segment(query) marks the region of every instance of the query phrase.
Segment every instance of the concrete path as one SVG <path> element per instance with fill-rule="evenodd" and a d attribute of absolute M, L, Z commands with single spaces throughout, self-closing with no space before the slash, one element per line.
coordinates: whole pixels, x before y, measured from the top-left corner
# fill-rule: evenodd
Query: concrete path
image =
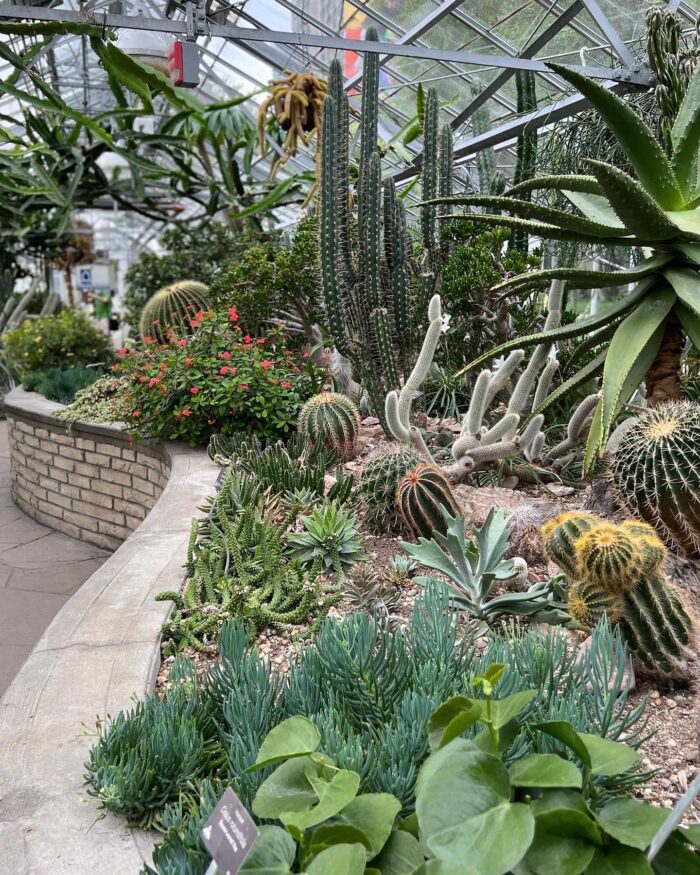
<path fill-rule="evenodd" d="M 103 550 L 56 532 L 32 520 L 14 505 L 10 493 L 10 465 L 6 422 L 0 422 L 0 698 L 60 608 L 100 566 L 110 554 Z"/>

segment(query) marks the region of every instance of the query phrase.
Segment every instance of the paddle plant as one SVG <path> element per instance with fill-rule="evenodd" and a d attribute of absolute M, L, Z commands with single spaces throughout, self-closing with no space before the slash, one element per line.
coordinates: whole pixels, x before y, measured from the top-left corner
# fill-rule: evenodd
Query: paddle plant
<path fill-rule="evenodd" d="M 494 287 L 494 295 L 506 289 L 527 291 L 551 279 L 566 280 L 573 288 L 588 289 L 636 284 L 632 290 L 602 312 L 571 324 L 513 339 L 475 360 L 464 371 L 517 348 L 582 337 L 586 348 L 600 348 L 596 358 L 532 411 L 535 417 L 555 399 L 602 370 L 601 398 L 589 434 L 585 463 L 588 468 L 597 454 L 604 448 L 617 412 L 644 379 L 651 406 L 682 394 L 679 382 L 680 358 L 687 338 L 700 349 L 700 187 L 698 155 L 700 140 L 700 71 L 692 77 L 670 133 L 670 156 L 641 118 L 622 99 L 580 73 L 552 64 L 552 69 L 578 89 L 598 111 L 626 154 L 637 178 L 608 163 L 592 159 L 585 161 L 591 175 L 542 176 L 514 186 L 506 196 L 478 195 L 452 197 L 439 202 L 482 209 L 468 214 L 472 221 L 491 226 L 505 226 L 549 239 L 641 248 L 644 258 L 633 268 L 621 271 L 563 268 L 535 271 L 512 277 Z M 569 211 L 526 199 L 534 190 L 546 193 L 540 201 L 562 194 L 576 210 Z"/>

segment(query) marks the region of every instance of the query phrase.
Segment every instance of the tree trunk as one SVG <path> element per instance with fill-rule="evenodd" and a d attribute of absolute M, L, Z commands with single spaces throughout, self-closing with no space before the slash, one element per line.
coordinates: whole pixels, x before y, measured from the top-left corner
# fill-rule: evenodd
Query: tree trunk
<path fill-rule="evenodd" d="M 684 395 L 680 382 L 681 364 L 681 357 L 685 342 L 685 336 L 680 321 L 674 312 L 670 312 L 666 320 L 661 345 L 654 361 L 647 375 L 646 381 L 647 389 L 647 402 L 650 407 L 655 407 L 666 401 L 682 399 Z"/>
<path fill-rule="evenodd" d="M 66 286 L 68 303 L 69 307 L 71 308 L 75 307 L 75 301 L 74 288 L 72 278 L 72 274 L 71 265 L 69 264 L 64 269 L 64 278 Z"/>

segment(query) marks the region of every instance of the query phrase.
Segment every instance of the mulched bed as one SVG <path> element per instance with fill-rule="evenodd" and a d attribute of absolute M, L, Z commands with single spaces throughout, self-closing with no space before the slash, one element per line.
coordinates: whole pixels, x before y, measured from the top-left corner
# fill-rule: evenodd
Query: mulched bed
<path fill-rule="evenodd" d="M 638 678 L 630 698 L 633 705 L 648 696 L 649 731 L 654 735 L 640 747 L 643 768 L 657 773 L 637 792 L 640 797 L 668 808 L 673 807 L 700 769 L 699 739 L 700 695 L 693 689 L 678 689 Z M 510 555 L 521 555 L 528 563 L 528 576 L 532 583 L 557 571 L 556 566 L 546 564 L 540 549 L 539 528 L 545 520 L 565 511 L 591 508 L 593 512 L 603 513 L 608 501 L 604 487 L 577 490 L 556 483 L 545 485 L 521 484 L 513 488 L 461 485 L 454 489 L 469 524 L 481 524 L 492 506 L 500 507 L 511 515 L 512 534 Z M 292 630 L 268 630 L 257 636 L 256 646 L 278 671 L 287 672 L 291 660 L 304 643 L 298 636 L 299 626 Z M 380 577 L 389 570 L 391 558 L 401 552 L 398 536 L 363 531 L 363 537 L 370 564 Z M 696 618 L 700 597 L 700 577 L 696 565 L 685 559 L 671 556 L 668 572 L 684 593 L 686 602 Z M 358 458 L 345 466 L 347 470 L 357 475 L 366 461 L 386 440 L 376 420 L 365 419 L 358 445 Z M 420 586 L 409 580 L 399 585 L 400 599 L 396 614 L 398 622 L 406 621 L 421 590 Z M 155 686 L 159 690 L 167 689 L 173 657 L 165 657 Z M 214 656 L 198 653 L 188 648 L 183 653 L 193 659 L 199 673 L 203 673 Z M 352 607 L 344 599 L 330 610 L 329 616 L 341 618 L 352 613 Z M 691 822 L 700 816 L 700 799 L 684 819 Z M 572 632 L 572 646 L 582 638 Z"/>

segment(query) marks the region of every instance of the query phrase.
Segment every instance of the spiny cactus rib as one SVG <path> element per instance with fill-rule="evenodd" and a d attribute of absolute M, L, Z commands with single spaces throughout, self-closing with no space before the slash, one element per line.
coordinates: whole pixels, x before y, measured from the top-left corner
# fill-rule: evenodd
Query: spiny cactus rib
<path fill-rule="evenodd" d="M 397 487 L 402 477 L 410 470 L 421 464 L 425 460 L 409 446 L 398 445 L 378 454 L 365 465 L 359 479 L 358 488 L 376 522 L 391 529 L 396 525 L 397 515 L 395 501 Z"/>
<path fill-rule="evenodd" d="M 616 624 L 622 616 L 624 609 L 624 600 L 622 595 L 614 590 L 608 590 L 589 580 L 580 580 L 571 584 L 567 593 L 567 609 L 578 626 L 585 630 L 589 630 L 594 627 L 603 614 L 607 615 L 609 621 Z"/>
<path fill-rule="evenodd" d="M 638 586 L 625 595 L 625 611 L 620 624 L 625 640 L 637 659 L 650 673 L 681 681 L 691 680 L 693 675 L 691 664 L 693 657 L 691 645 L 692 637 L 692 623 L 680 599 L 669 584 L 660 575 L 639 582 Z"/>
<path fill-rule="evenodd" d="M 543 542 L 543 548 L 546 558 L 555 563 L 571 578 L 578 577 L 577 559 L 574 548 L 575 543 L 581 535 L 597 524 L 598 520 L 594 515 L 566 512 L 543 524 L 541 531 Z"/>
<path fill-rule="evenodd" d="M 440 469 L 433 465 L 420 465 L 410 471 L 400 480 L 396 494 L 396 502 L 400 512 L 409 529 L 418 537 L 430 538 L 435 530 L 444 535 L 446 531 L 446 521 L 441 509 L 446 508 L 453 516 L 457 515 L 460 511 L 447 479 Z"/>
<path fill-rule="evenodd" d="M 422 199 L 426 201 L 437 197 L 439 181 L 438 138 L 438 126 L 439 102 L 436 88 L 430 88 L 427 94 L 425 106 L 423 164 L 422 175 Z M 428 251 L 437 244 L 436 204 L 426 205 L 421 214 L 421 224 L 423 236 L 423 246 Z"/>
<path fill-rule="evenodd" d="M 692 553 L 700 548 L 700 406 L 694 402 L 682 401 L 663 404 L 643 414 L 623 433 L 611 463 L 612 476 L 619 498 L 629 512 L 651 525 L 666 543 Z"/>
<path fill-rule="evenodd" d="M 339 393 L 326 392 L 312 397 L 303 406 L 299 415 L 299 430 L 312 447 L 320 443 L 328 450 L 337 450 L 347 461 L 356 455 L 356 445 L 360 424 L 360 415 L 357 406 L 346 396 Z"/>
<path fill-rule="evenodd" d="M 619 526 L 609 523 L 600 522 L 586 532 L 582 533 L 576 541 L 574 547 L 577 575 L 582 578 L 603 581 L 608 585 L 625 590 L 635 584 L 638 576 L 637 554 L 636 545 L 632 537 Z"/>
<path fill-rule="evenodd" d="M 193 281 L 183 281 L 162 288 L 149 299 L 143 309 L 139 325 L 139 330 L 142 338 L 150 336 L 162 344 L 169 341 L 168 328 L 180 336 L 192 332 L 191 322 L 198 311 L 211 309 L 207 286 L 202 283 Z"/>

